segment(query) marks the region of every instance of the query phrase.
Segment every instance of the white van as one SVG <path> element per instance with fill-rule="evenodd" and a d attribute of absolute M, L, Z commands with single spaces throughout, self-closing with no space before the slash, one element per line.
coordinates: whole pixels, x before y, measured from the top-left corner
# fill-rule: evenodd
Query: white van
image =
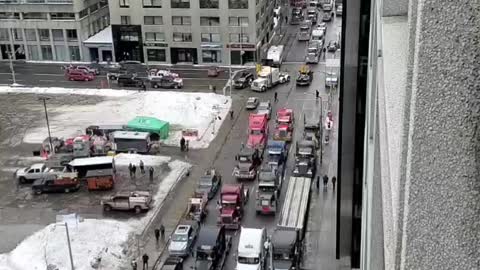
<path fill-rule="evenodd" d="M 247 270 L 254 269 L 265 270 L 266 266 L 266 257 L 265 242 L 267 241 L 266 232 L 264 228 L 260 229 L 252 228 L 246 228 L 242 227 L 238 246 L 237 263 L 236 270 Z"/>

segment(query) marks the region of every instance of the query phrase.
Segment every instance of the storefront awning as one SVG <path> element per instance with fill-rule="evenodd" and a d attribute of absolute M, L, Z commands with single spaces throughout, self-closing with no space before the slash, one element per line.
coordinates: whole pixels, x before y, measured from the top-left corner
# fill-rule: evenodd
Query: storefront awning
<path fill-rule="evenodd" d="M 86 47 L 96 48 L 101 47 L 113 47 L 113 42 L 111 26 L 107 27 L 96 34 L 92 36 L 83 42 Z"/>

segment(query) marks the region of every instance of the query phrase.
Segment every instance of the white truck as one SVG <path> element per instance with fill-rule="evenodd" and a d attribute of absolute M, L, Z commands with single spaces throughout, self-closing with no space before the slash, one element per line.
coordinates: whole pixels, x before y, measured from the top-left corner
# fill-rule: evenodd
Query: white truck
<path fill-rule="evenodd" d="M 260 72 L 258 72 L 258 77 L 252 82 L 251 89 L 254 91 L 260 92 L 264 92 L 268 89 L 273 87 L 280 83 L 281 83 L 280 72 L 278 68 L 276 68 L 268 66 L 263 66 Z"/>
<path fill-rule="evenodd" d="M 57 176 L 57 178 L 73 178 L 71 179 L 77 178 L 78 175 L 77 172 L 72 172 L 68 171 L 67 167 L 61 167 L 49 168 L 46 164 L 42 163 L 38 163 L 24 168 L 18 169 L 15 173 L 15 177 L 18 182 L 22 184 L 29 183 L 33 183 L 35 180 L 42 179 L 49 176 Z"/>
<path fill-rule="evenodd" d="M 299 41 L 306 41 L 310 40 L 311 35 L 312 31 L 312 22 L 308 20 L 305 20 L 300 26 L 299 33 L 298 31 L 297 37 Z"/>
<path fill-rule="evenodd" d="M 319 61 L 321 53 L 321 43 L 317 41 L 310 41 L 307 48 L 307 53 L 305 58 L 305 62 L 308 64 L 312 63 L 317 64 Z"/>
<path fill-rule="evenodd" d="M 235 269 L 240 270 L 248 270 L 252 269 L 265 270 L 266 268 L 266 258 L 268 251 L 266 232 L 264 228 L 260 229 L 254 228 L 248 228 L 242 227 L 241 230 L 240 237 L 238 245 L 238 249 L 237 264 Z"/>
<path fill-rule="evenodd" d="M 282 45 L 278 45 L 280 46 L 271 46 L 268 51 L 267 54 L 267 60 L 269 60 L 271 61 L 273 66 L 277 67 L 281 66 L 283 57 L 284 46 Z"/>
<path fill-rule="evenodd" d="M 101 203 L 103 206 L 104 211 L 108 212 L 112 210 L 134 210 L 138 214 L 145 210 L 149 210 L 151 205 L 152 199 L 150 192 L 146 191 L 122 191 L 110 196 L 106 196 L 102 198 Z"/>
<path fill-rule="evenodd" d="M 325 32 L 323 29 L 317 28 L 312 31 L 312 32 L 310 40 L 313 41 L 323 41 Z"/>

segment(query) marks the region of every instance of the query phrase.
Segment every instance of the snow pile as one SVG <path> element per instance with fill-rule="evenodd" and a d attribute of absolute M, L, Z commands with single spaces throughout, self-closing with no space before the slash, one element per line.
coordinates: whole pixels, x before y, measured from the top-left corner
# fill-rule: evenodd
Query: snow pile
<path fill-rule="evenodd" d="M 211 93 L 154 92 L 144 92 L 104 89 L 77 89 L 55 88 L 20 88 L 0 87 L 0 93 L 22 93 L 95 95 L 104 96 L 106 100 L 94 105 L 65 106 L 49 107 L 50 125 L 52 136 L 63 138 L 75 137 L 89 125 L 110 125 L 125 124 L 137 116 L 150 116 L 169 122 L 171 126 L 169 137 L 164 144 L 178 146 L 182 129 L 198 129 L 199 138 L 189 142 L 189 148 L 206 148 L 216 135 L 231 106 L 231 98 Z M 27 131 L 23 142 L 39 144 L 43 142 L 48 131 L 43 124 Z"/>
<path fill-rule="evenodd" d="M 69 223 L 69 232 L 74 263 L 77 270 L 107 269 L 123 269 L 132 260 L 126 255 L 135 243 L 134 238 L 138 232 L 142 232 L 159 210 L 166 197 L 191 166 L 185 162 L 175 160 L 168 164 L 171 171 L 162 181 L 157 191 L 153 196 L 152 208 L 141 218 L 131 218 L 124 222 L 108 219 L 86 219 L 75 224 Z M 69 269 L 70 265 L 65 226 L 58 224 L 51 224 L 22 241 L 12 252 L 6 254 L 0 254 L 0 270 L 44 270 L 49 265 L 55 266 L 50 269 Z M 158 157 L 123 154 L 118 156 L 117 165 L 136 161 L 140 157 L 146 164 L 159 165 L 168 161 L 170 157 Z"/>
<path fill-rule="evenodd" d="M 140 161 L 143 161 L 145 167 L 147 167 L 159 165 L 166 162 L 168 162 L 172 159 L 170 157 L 164 156 L 147 155 L 133 154 L 120 153 L 114 157 L 114 161 L 116 166 L 128 166 L 129 164 L 133 164 L 137 166 L 138 167 L 140 163 Z"/>

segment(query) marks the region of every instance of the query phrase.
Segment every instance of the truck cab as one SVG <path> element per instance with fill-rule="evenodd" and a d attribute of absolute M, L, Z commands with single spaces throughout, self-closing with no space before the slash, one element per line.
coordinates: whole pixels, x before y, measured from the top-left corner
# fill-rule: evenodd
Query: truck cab
<path fill-rule="evenodd" d="M 273 87 L 279 83 L 280 83 L 280 78 L 279 74 L 280 72 L 278 68 L 276 68 L 268 66 L 262 66 L 262 68 L 258 73 L 257 79 L 253 81 L 251 86 L 251 90 L 255 91 L 264 92 L 268 89 Z"/>
<path fill-rule="evenodd" d="M 189 198 L 189 200 L 187 208 L 186 217 L 188 219 L 200 221 L 201 223 L 206 216 L 207 214 L 207 201 L 208 201 L 206 192 L 200 195 L 202 196 L 197 196 L 193 198 Z"/>
<path fill-rule="evenodd" d="M 267 154 L 268 152 L 267 161 L 267 165 L 271 167 L 272 169 L 276 169 L 282 176 L 283 175 L 286 161 L 287 160 L 288 152 L 287 145 L 285 141 L 270 140 L 267 145 Z"/>
<path fill-rule="evenodd" d="M 302 66 L 299 71 L 298 74 L 298 76 L 296 82 L 298 86 L 309 86 L 313 79 L 313 71 L 307 66 Z"/>
<path fill-rule="evenodd" d="M 267 165 L 261 168 L 258 175 L 258 180 L 256 198 L 256 214 L 275 214 L 277 210 L 277 206 L 281 188 L 282 180 L 280 173 L 278 170 Z"/>
<path fill-rule="evenodd" d="M 311 38 L 310 37 L 312 30 L 312 22 L 308 20 L 305 21 L 301 23 L 299 31 L 297 35 L 298 35 L 298 40 L 301 41 L 307 41 Z"/>
<path fill-rule="evenodd" d="M 277 125 L 288 125 L 291 130 L 293 130 L 294 124 L 294 114 L 293 109 L 286 108 L 282 108 L 277 111 L 276 117 L 276 121 Z"/>
<path fill-rule="evenodd" d="M 247 146 L 251 148 L 255 148 L 262 149 L 265 147 L 267 139 L 268 129 L 268 116 L 264 114 L 250 114 L 249 119 L 249 134 L 247 142 Z"/>
<path fill-rule="evenodd" d="M 293 175 L 297 177 L 305 177 L 314 178 L 316 171 L 316 148 L 314 142 L 306 140 L 301 140 L 303 141 L 297 142 L 296 148 L 295 159 L 295 164 L 293 172 Z"/>
<path fill-rule="evenodd" d="M 241 230 L 238 246 L 238 252 L 236 270 L 248 270 L 252 269 L 261 270 L 266 270 L 266 255 L 268 251 L 265 248 L 265 243 L 267 242 L 266 231 L 264 228 L 260 229 L 252 228 L 246 228 L 242 227 Z"/>
<path fill-rule="evenodd" d="M 256 171 L 257 167 L 261 164 L 262 160 L 259 149 L 243 148 L 240 153 L 236 155 L 237 164 L 234 169 L 233 174 L 238 180 L 243 179 L 251 180 L 255 179 L 256 175 Z"/>
<path fill-rule="evenodd" d="M 231 248 L 232 243 L 231 240 L 231 236 L 226 236 L 226 230 L 224 226 L 216 227 L 203 226 L 200 230 L 197 242 L 197 246 L 195 254 L 195 263 L 194 270 L 219 270 L 223 269 L 227 256 Z"/>
<path fill-rule="evenodd" d="M 321 50 L 320 42 L 318 41 L 310 41 L 308 44 L 306 58 L 306 63 L 318 63 L 320 58 Z"/>
<path fill-rule="evenodd" d="M 229 185 L 224 185 L 222 188 L 219 205 L 220 215 L 217 222 L 219 225 L 223 225 L 227 229 L 239 229 L 241 220 L 243 217 L 244 210 L 244 206 L 248 199 L 248 190 L 241 184 L 231 184 Z"/>
<path fill-rule="evenodd" d="M 276 228 L 271 238 L 272 256 L 273 257 L 271 270 L 299 269 L 300 263 L 302 256 L 301 247 L 302 243 L 298 235 L 298 231 L 292 230 L 283 230 Z"/>

